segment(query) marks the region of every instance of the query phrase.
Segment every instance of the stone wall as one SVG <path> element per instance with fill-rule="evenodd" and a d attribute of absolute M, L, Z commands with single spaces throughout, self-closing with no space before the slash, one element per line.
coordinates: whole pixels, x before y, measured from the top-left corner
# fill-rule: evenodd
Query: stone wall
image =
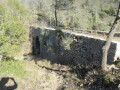
<path fill-rule="evenodd" d="M 47 59 L 54 62 L 67 63 L 69 62 L 76 63 L 87 61 L 101 61 L 102 59 L 102 48 L 105 43 L 105 40 L 101 39 L 98 39 L 81 34 L 72 33 L 72 32 L 63 31 L 63 35 L 62 33 L 60 37 L 57 31 L 53 29 L 47 29 L 43 30 L 39 28 L 35 29 L 36 28 L 31 27 L 30 35 L 31 39 L 33 54 L 39 55 L 43 58 Z M 117 42 L 112 42 L 111 46 L 109 50 L 108 59 L 108 63 L 112 63 L 112 61 L 118 59 L 118 56 L 120 56 L 120 48 L 118 51 L 118 47 L 120 44 Z M 38 36 L 39 38 L 39 45 L 40 47 L 38 48 L 36 39 Z"/>

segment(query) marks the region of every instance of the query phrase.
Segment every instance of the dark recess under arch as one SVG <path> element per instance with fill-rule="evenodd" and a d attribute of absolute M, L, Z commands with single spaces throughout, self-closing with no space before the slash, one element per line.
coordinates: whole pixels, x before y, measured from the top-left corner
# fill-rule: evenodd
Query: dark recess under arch
<path fill-rule="evenodd" d="M 36 54 L 40 54 L 40 43 L 39 38 L 40 37 L 36 36 L 35 45 L 36 49 L 35 52 Z"/>

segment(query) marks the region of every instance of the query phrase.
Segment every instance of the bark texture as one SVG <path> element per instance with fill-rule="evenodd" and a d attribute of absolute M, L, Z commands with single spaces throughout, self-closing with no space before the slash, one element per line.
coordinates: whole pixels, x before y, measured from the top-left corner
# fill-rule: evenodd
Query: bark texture
<path fill-rule="evenodd" d="M 55 11 L 55 17 L 56 27 L 59 25 L 56 23 L 58 23 L 57 16 L 57 0 L 56 0 Z"/>

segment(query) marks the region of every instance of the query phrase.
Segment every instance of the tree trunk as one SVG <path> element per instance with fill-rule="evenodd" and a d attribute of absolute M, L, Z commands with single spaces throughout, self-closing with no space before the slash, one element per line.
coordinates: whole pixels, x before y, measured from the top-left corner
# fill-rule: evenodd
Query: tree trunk
<path fill-rule="evenodd" d="M 57 0 L 56 0 L 55 11 L 55 20 L 56 28 L 58 24 L 56 23 L 58 22 L 57 19 Z"/>
<path fill-rule="evenodd" d="M 120 20 L 120 2 L 119 5 L 116 17 L 114 22 L 109 32 L 109 36 L 108 34 L 106 42 L 102 49 L 102 70 L 107 71 L 107 61 L 108 51 L 110 47 L 112 39 L 115 33 L 120 21 L 119 18 Z"/>

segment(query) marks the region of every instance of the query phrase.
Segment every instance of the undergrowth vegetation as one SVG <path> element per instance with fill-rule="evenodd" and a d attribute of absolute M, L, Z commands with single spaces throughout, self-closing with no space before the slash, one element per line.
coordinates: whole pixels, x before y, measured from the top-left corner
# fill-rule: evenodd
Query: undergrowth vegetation
<path fill-rule="evenodd" d="M 13 54 L 20 50 L 21 46 L 21 45 L 26 39 L 26 35 L 28 31 L 25 25 L 27 23 L 25 22 L 29 20 L 29 11 L 20 1 L 16 0 L 1 0 L 0 3 L 0 54 L 1 54 L 6 57 L 8 57 L 9 55 L 9 57 L 13 56 Z"/>
<path fill-rule="evenodd" d="M 11 60 L 13 59 L 9 60 L 11 59 L 7 60 L 8 61 L 5 60 L 1 61 L 0 64 L 0 73 L 6 74 L 11 76 L 24 77 L 26 74 L 25 66 L 26 66 L 24 61 L 16 60 Z"/>

